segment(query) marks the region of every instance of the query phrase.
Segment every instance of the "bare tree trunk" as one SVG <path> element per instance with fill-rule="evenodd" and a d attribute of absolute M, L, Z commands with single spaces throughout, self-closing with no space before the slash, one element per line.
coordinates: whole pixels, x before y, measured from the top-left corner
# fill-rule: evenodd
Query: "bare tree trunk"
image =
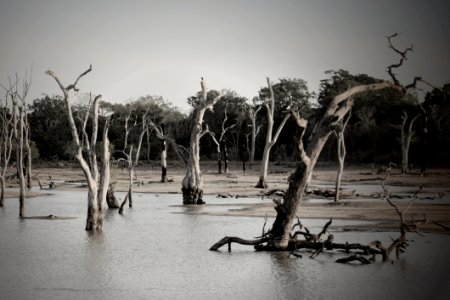
<path fill-rule="evenodd" d="M 31 175 L 32 167 L 32 154 L 30 144 L 31 137 L 30 126 L 29 126 L 27 114 L 25 112 L 24 117 L 24 139 L 27 156 L 26 157 L 26 168 L 27 184 L 27 188 L 30 189 L 32 188 L 32 179 L 31 181 L 32 173 Z"/>
<path fill-rule="evenodd" d="M 100 209 L 106 203 L 108 203 L 107 199 L 107 195 L 110 190 L 111 173 L 110 168 L 110 152 L 109 150 L 110 142 L 108 138 L 108 133 L 110 120 L 109 117 L 106 121 L 103 132 L 102 141 L 103 139 L 102 148 L 101 166 L 100 171 L 100 183 L 98 193 L 98 197 L 99 197 L 98 201 Z"/>
<path fill-rule="evenodd" d="M 128 127 L 128 122 L 131 116 L 131 106 L 130 109 L 129 113 L 126 118 L 125 121 L 125 133 L 124 144 L 124 148 L 125 150 L 128 146 L 128 139 L 129 131 L 130 131 Z"/>
<path fill-rule="evenodd" d="M 222 123 L 220 136 L 218 140 L 215 136 L 215 133 L 211 132 L 208 126 L 206 126 L 206 130 L 203 131 L 200 137 L 201 137 L 207 133 L 210 135 L 216 145 L 217 158 L 218 164 L 218 173 L 222 175 L 222 157 L 224 160 L 224 173 L 228 173 L 228 153 L 227 151 L 225 135 L 227 131 L 235 127 L 237 125 L 235 124 L 231 125 L 227 127 L 225 127 L 226 122 L 228 118 L 226 109 L 225 107 L 224 114 L 224 119 Z"/>
<path fill-rule="evenodd" d="M 85 230 L 89 231 L 96 230 L 101 230 L 103 223 L 103 218 L 101 209 L 99 209 L 98 188 L 96 181 L 92 181 L 88 186 L 88 201 L 87 217 Z"/>
<path fill-rule="evenodd" d="M 129 165 L 128 169 L 129 173 L 129 181 L 128 198 L 129 208 L 132 208 L 133 203 L 132 202 L 133 184 L 134 167 L 132 157 L 133 149 L 133 145 L 131 145 L 129 155 L 128 154 L 129 160 Z"/>
<path fill-rule="evenodd" d="M 23 170 L 24 167 L 23 162 L 23 153 L 24 131 L 24 118 L 23 116 L 24 112 L 24 108 L 17 103 L 17 99 L 15 99 L 14 108 L 13 107 L 14 121 L 13 120 L 14 128 L 14 137 L 16 145 L 16 165 L 17 175 L 19 182 L 19 217 L 25 217 L 25 178 Z M 16 108 L 18 111 L 18 116 L 19 120 L 17 120 L 17 115 Z"/>
<path fill-rule="evenodd" d="M 256 146 L 256 138 L 260 130 L 261 126 L 256 127 L 256 120 L 258 112 L 261 110 L 262 106 L 260 106 L 254 110 L 252 106 L 249 110 L 250 119 L 252 124 L 251 139 L 250 159 L 250 164 L 254 163 L 255 152 Z"/>
<path fill-rule="evenodd" d="M 205 83 L 202 78 L 201 84 L 202 90 L 202 96 L 196 108 L 196 115 L 191 134 L 189 149 L 189 159 L 187 163 L 186 174 L 182 181 L 183 204 L 204 204 L 203 198 L 203 181 L 200 166 L 200 138 L 202 131 L 203 116 L 207 109 L 212 109 L 213 105 L 224 95 L 220 95 L 210 100 L 207 99 L 207 89 Z"/>
<path fill-rule="evenodd" d="M 31 175 L 32 169 L 32 157 L 31 150 L 29 142 L 26 142 L 26 148 L 27 153 L 30 153 L 27 156 L 26 172 L 27 176 L 27 188 L 30 189 L 32 188 L 32 173 Z"/>
<path fill-rule="evenodd" d="M 353 103 L 352 95 L 371 90 L 376 90 L 390 87 L 398 89 L 398 87 L 388 82 L 379 83 L 355 86 L 340 94 L 334 97 L 320 121 L 310 142 L 305 152 L 302 139 L 308 121 L 303 119 L 297 114 L 293 114 L 295 120 L 300 129 L 297 138 L 299 162 L 295 171 L 288 179 L 289 186 L 283 202 L 278 203 L 275 208 L 277 215 L 270 231 L 272 239 L 271 246 L 277 249 L 285 249 L 288 245 L 293 222 L 298 206 L 301 202 L 311 173 L 315 166 L 321 152 L 334 127 L 343 119 L 350 109 Z"/>
<path fill-rule="evenodd" d="M 166 181 L 167 183 L 167 144 L 165 140 L 162 140 L 161 143 L 161 167 L 162 169 L 161 182 L 165 183 Z"/>
<path fill-rule="evenodd" d="M 150 133 L 152 132 L 148 131 L 147 132 L 146 139 L 147 143 L 147 147 L 146 158 L 147 162 L 150 162 Z"/>
<path fill-rule="evenodd" d="M 339 167 L 338 165 L 338 170 L 336 178 L 335 187 L 335 193 L 334 202 L 338 202 L 340 199 L 340 186 L 343 172 L 344 166 L 345 155 L 344 153 L 344 157 L 338 157 Z M 340 153 L 338 153 L 338 155 L 343 155 Z M 342 141 L 340 139 L 338 143 Z M 341 147 L 341 145 L 338 146 Z"/>
<path fill-rule="evenodd" d="M 205 202 L 202 200 L 203 192 L 203 181 L 200 168 L 200 157 L 199 153 L 200 143 L 200 134 L 202 129 L 201 126 L 205 109 L 198 108 L 194 126 L 191 135 L 191 139 L 189 149 L 189 158 L 188 160 L 186 174 L 182 181 L 183 204 L 202 204 Z"/>
<path fill-rule="evenodd" d="M 340 188 L 341 180 L 344 168 L 344 164 L 346 155 L 345 136 L 344 133 L 349 120 L 351 117 L 351 110 L 350 110 L 344 122 L 339 123 L 335 131 L 337 139 L 337 152 L 339 167 L 338 165 L 338 170 L 336 178 L 335 191 L 335 196 L 334 201 L 338 203 L 340 196 Z"/>
<path fill-rule="evenodd" d="M 136 177 L 136 168 L 139 162 L 140 152 L 144 135 L 148 132 L 147 121 L 146 117 L 149 111 L 149 107 L 142 117 L 142 130 L 139 137 L 137 148 L 134 159 L 133 161 L 133 145 L 130 146 L 130 150 L 128 154 L 124 153 L 127 158 L 129 177 L 128 202 L 129 206 L 131 209 L 133 205 L 133 181 Z M 127 142 L 129 129 L 128 128 L 128 121 L 131 115 L 131 107 L 130 112 L 125 121 L 125 140 L 124 144 L 127 145 L 129 144 Z M 123 205 L 121 205 L 121 206 L 123 210 Z"/>
<path fill-rule="evenodd" d="M 254 187 L 259 188 L 267 188 L 268 186 L 266 182 L 267 175 L 268 171 L 269 161 L 270 152 L 269 147 L 265 147 L 264 149 L 263 156 L 261 162 L 260 171 L 260 175 L 259 180 L 256 186 Z"/>
<path fill-rule="evenodd" d="M 216 152 L 218 167 L 218 174 L 222 174 L 222 151 L 221 142 L 217 140 L 214 133 L 210 131 L 208 126 L 207 126 L 205 131 L 204 129 L 199 138 L 202 138 L 205 134 L 209 133 L 209 134 L 211 137 L 216 146 Z"/>
<path fill-rule="evenodd" d="M 275 107 L 275 99 L 274 94 L 271 83 L 269 78 L 267 78 L 267 81 L 270 93 L 270 103 L 265 103 L 267 115 L 267 126 L 266 141 L 264 149 L 263 156 L 260 169 L 259 180 L 255 187 L 258 188 L 267 188 L 267 183 L 266 181 L 269 163 L 270 153 L 271 148 L 276 142 L 283 128 L 290 116 L 290 114 L 286 114 L 282 121 L 278 127 L 274 136 L 272 136 L 273 132 L 274 119 Z"/>
<path fill-rule="evenodd" d="M 0 207 L 3 207 L 4 205 L 4 198 L 5 184 L 5 180 L 3 175 L 1 178 L 0 176 L 0 189 L 1 187 L 0 194 Z"/>
<path fill-rule="evenodd" d="M 216 149 L 217 155 L 218 169 L 218 173 L 221 174 L 222 174 L 222 160 L 221 149 L 220 145 L 217 145 Z"/>
<path fill-rule="evenodd" d="M 171 144 L 178 157 L 186 163 L 186 159 L 182 156 L 181 152 L 183 148 L 177 144 L 176 144 L 174 140 L 170 138 L 166 135 L 164 135 L 164 131 L 163 126 L 157 127 L 150 119 L 149 124 L 149 128 L 150 128 L 155 131 L 156 134 L 159 139 L 161 139 L 161 168 L 162 166 L 161 182 L 167 182 L 167 157 L 168 145 Z"/>
<path fill-rule="evenodd" d="M 224 138 L 221 142 L 221 146 L 223 154 L 224 164 L 224 172 L 225 174 L 228 173 L 228 153 L 226 144 L 226 140 Z"/>
<path fill-rule="evenodd" d="M 137 179 L 137 175 L 136 168 L 138 164 L 140 156 L 140 153 L 142 145 L 144 135 L 147 133 L 148 136 L 148 130 L 146 117 L 149 111 L 149 108 L 148 108 L 142 117 L 142 130 L 139 137 L 137 149 L 133 165 L 134 177 L 136 181 Z"/>
<path fill-rule="evenodd" d="M 44 72 L 55 80 L 63 93 L 65 103 L 66 103 L 67 114 L 73 141 L 76 151 L 75 156 L 84 174 L 88 184 L 88 204 L 86 224 L 85 229 L 89 231 L 102 229 L 103 222 L 102 209 L 102 199 L 99 199 L 99 181 L 100 179 L 95 149 L 96 147 L 98 128 L 98 120 L 100 95 L 96 96 L 93 101 L 92 116 L 92 133 L 89 141 L 88 135 L 86 131 L 86 124 L 90 114 L 90 109 L 87 111 L 83 126 L 82 141 L 80 141 L 80 136 L 74 120 L 69 94 L 70 90 L 78 91 L 76 85 L 80 79 L 92 70 L 92 65 L 90 68 L 77 77 L 74 83 L 65 87 L 60 81 L 53 71 L 49 70 Z M 83 148 L 86 148 L 88 155 L 88 162 L 83 156 Z M 109 149 L 104 146 L 102 156 L 109 153 Z M 107 182 L 106 177 L 104 177 L 103 184 Z M 103 166 L 100 172 L 105 172 Z M 101 189 L 107 189 L 104 185 Z M 102 198 L 105 193 L 102 190 Z"/>
<path fill-rule="evenodd" d="M 409 151 L 411 139 L 414 133 L 412 129 L 414 123 L 420 115 L 421 114 L 417 114 L 409 123 L 407 127 L 408 114 L 404 111 L 403 113 L 402 120 L 402 124 L 400 127 L 401 133 L 401 137 L 402 159 L 402 173 L 407 173 L 409 168 Z"/>
<path fill-rule="evenodd" d="M 14 136 L 15 131 L 14 122 L 15 117 L 13 113 L 9 113 L 9 102 L 10 98 L 13 102 L 14 96 L 13 89 L 14 85 L 10 84 L 10 88 L 5 88 L 5 97 L 4 101 L 0 101 L 1 106 L 0 109 L 0 162 L 0 207 L 4 207 L 4 200 L 5 180 L 6 172 L 8 169 L 10 159 L 13 146 L 12 140 Z"/>
<path fill-rule="evenodd" d="M 14 85 L 10 84 L 10 89 L 11 93 L 10 96 L 12 100 L 12 116 L 13 134 L 16 146 L 16 162 L 17 174 L 19 182 L 19 217 L 25 217 L 25 187 L 24 164 L 23 150 L 24 142 L 25 121 L 26 105 L 26 99 L 29 89 L 31 79 L 25 78 L 23 81 L 23 86 L 20 93 L 18 88 L 19 79 L 16 74 L 16 82 Z"/>

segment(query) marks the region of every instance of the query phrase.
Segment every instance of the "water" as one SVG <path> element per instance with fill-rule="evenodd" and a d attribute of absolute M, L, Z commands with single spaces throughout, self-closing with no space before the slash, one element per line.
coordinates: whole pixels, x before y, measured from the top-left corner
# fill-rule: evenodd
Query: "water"
<path fill-rule="evenodd" d="M 212 206 L 180 206 L 181 195 L 161 195 L 135 194 L 133 209 L 125 208 L 123 217 L 116 212 L 106 213 L 103 233 L 92 235 L 84 231 L 86 208 L 86 193 L 81 191 L 51 191 L 52 195 L 27 200 L 27 216 L 45 216 L 51 214 L 59 216 L 73 216 L 77 218 L 64 220 L 21 220 L 17 218 L 18 206 L 16 199 L 6 199 L 4 209 L 0 210 L 0 299 L 361 299 L 448 299 L 450 294 L 449 254 L 450 236 L 429 233 L 426 237 L 410 236 L 415 240 L 398 262 L 363 266 L 340 265 L 333 262 L 339 255 L 322 254 L 314 260 L 307 258 L 288 258 L 286 253 L 257 253 L 249 246 L 233 245 L 233 253 L 208 251 L 210 246 L 227 234 L 250 238 L 260 234 L 263 220 L 259 218 L 208 216 L 200 213 L 216 208 Z M 343 232 L 335 234 L 335 240 L 367 242 L 379 239 L 388 243 L 390 233 L 364 233 Z M 251 199 L 212 199 L 206 199 L 208 203 L 238 204 L 251 202 Z M 304 220 L 314 230 L 322 227 L 324 220 Z"/>

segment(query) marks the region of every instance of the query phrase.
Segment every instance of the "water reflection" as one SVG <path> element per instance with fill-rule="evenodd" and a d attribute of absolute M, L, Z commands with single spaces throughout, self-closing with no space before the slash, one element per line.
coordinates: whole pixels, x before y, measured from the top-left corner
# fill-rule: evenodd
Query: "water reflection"
<path fill-rule="evenodd" d="M 58 221 L 44 220 L 22 220 L 17 219 L 18 201 L 8 201 L 0 212 L 1 239 L 0 244 L 0 290 L 4 299 L 60 299 L 64 298 L 87 299 L 121 299 L 125 298 L 158 299 L 290 299 L 313 298 L 333 299 L 384 298 L 440 298 L 450 291 L 448 269 L 450 260 L 446 252 L 450 245 L 449 237 L 440 235 L 429 235 L 425 238 L 418 237 L 406 254 L 393 264 L 377 264 L 360 267 L 335 264 L 336 256 L 324 253 L 313 260 L 306 254 L 301 258 L 288 258 L 286 253 L 257 253 L 249 246 L 233 245 L 233 252 L 209 252 L 209 247 L 225 235 L 234 235 L 251 239 L 261 231 L 262 218 L 222 217 L 199 214 L 211 208 L 207 204 L 203 206 L 180 206 L 180 195 L 167 195 L 160 197 L 145 195 L 135 198 L 133 209 L 125 208 L 122 216 L 115 209 L 105 212 L 103 232 L 88 233 L 84 231 L 86 207 L 85 192 L 55 191 L 52 196 L 36 198 L 29 202 L 27 209 L 30 215 L 43 215 L 74 216 L 78 218 Z M 336 240 L 368 242 L 376 239 L 389 240 L 388 233 L 360 233 L 344 232 L 335 234 Z M 322 228 L 323 220 L 308 220 L 312 227 Z M 217 203 L 238 203 L 234 198 Z M 210 204 L 216 199 L 207 199 Z"/>

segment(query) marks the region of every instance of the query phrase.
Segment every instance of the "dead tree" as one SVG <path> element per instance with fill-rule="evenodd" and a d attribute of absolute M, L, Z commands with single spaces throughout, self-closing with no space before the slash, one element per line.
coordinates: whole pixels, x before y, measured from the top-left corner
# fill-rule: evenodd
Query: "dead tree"
<path fill-rule="evenodd" d="M 260 170 L 259 180 L 255 187 L 258 188 L 267 188 L 266 180 L 268 171 L 270 153 L 271 149 L 276 142 L 283 128 L 290 116 L 287 112 L 277 129 L 273 136 L 273 131 L 275 108 L 275 98 L 273 90 L 272 85 L 269 78 L 267 78 L 267 81 L 270 94 L 270 100 L 264 104 L 266 108 L 267 122 L 267 128 L 266 139 Z"/>
<path fill-rule="evenodd" d="M 134 160 L 133 165 L 134 176 L 135 180 L 137 179 L 137 175 L 136 168 L 139 162 L 140 154 L 142 146 L 143 139 L 145 134 L 149 135 L 148 134 L 148 130 L 147 117 L 149 111 L 149 107 L 141 117 L 141 131 L 139 135 L 138 143 Z"/>
<path fill-rule="evenodd" d="M 86 124 L 90 115 L 92 120 L 92 132 L 89 140 L 85 125 L 83 126 L 82 139 L 80 141 L 80 136 L 74 120 L 70 95 L 71 91 L 77 92 L 80 90 L 77 87 L 78 81 L 92 70 L 92 65 L 88 69 L 79 75 L 73 84 L 64 86 L 54 72 L 50 70 L 44 72 L 54 79 L 63 93 L 63 98 L 66 104 L 66 108 L 74 146 L 75 146 L 75 156 L 86 178 L 88 185 L 88 204 L 86 225 L 85 229 L 89 231 L 102 229 L 103 220 L 102 211 L 102 203 L 107 200 L 101 198 L 107 195 L 103 192 L 106 191 L 109 184 L 106 179 L 104 165 L 98 170 L 96 150 L 98 127 L 99 105 L 101 96 L 99 95 L 94 98 L 92 105 L 92 110 L 90 114 L 90 111 L 91 102 L 89 105 L 84 124 Z M 102 157 L 109 155 L 109 148 L 103 146 L 102 153 Z M 83 155 L 83 150 L 87 151 L 87 161 Z"/>
<path fill-rule="evenodd" d="M 392 83 L 386 82 L 372 84 L 355 86 L 336 96 L 332 100 L 317 126 L 311 141 L 305 151 L 303 144 L 303 137 L 308 122 L 297 113 L 291 113 L 299 129 L 296 138 L 297 142 L 298 162 L 296 170 L 289 176 L 288 180 L 289 186 L 286 192 L 283 200 L 276 203 L 275 209 L 277 213 L 276 218 L 268 235 L 269 239 L 261 243 L 268 242 L 271 249 L 278 250 L 287 249 L 291 240 L 290 235 L 294 217 L 298 207 L 302 200 L 309 176 L 327 140 L 336 126 L 344 117 L 348 112 L 352 104 L 352 96 L 358 93 L 390 87 L 396 87 Z"/>
<path fill-rule="evenodd" d="M 419 117 L 420 113 L 416 115 L 408 122 L 409 115 L 405 112 L 407 111 L 403 111 L 402 124 L 398 125 L 391 126 L 400 130 L 401 134 L 400 141 L 401 139 L 402 167 L 402 173 L 407 173 L 409 166 L 409 150 L 412 136 L 414 135 L 414 131 L 412 129 L 415 122 Z"/>
<path fill-rule="evenodd" d="M 163 126 L 156 126 L 150 119 L 149 124 L 149 128 L 155 131 L 156 135 L 161 141 L 161 167 L 162 171 L 161 176 L 161 182 L 168 182 L 167 175 L 167 154 L 168 146 L 171 145 L 174 150 L 179 158 L 186 164 L 188 162 L 184 156 L 184 152 L 188 151 L 183 147 L 177 144 L 174 139 L 170 137 L 166 134 L 164 134 L 164 130 Z"/>
<path fill-rule="evenodd" d="M 110 146 L 110 142 L 108 137 L 108 133 L 111 119 L 109 118 L 112 116 L 107 116 L 102 136 L 102 147 L 101 168 L 102 172 L 100 174 L 99 199 L 102 203 L 101 204 L 103 207 L 105 200 L 108 208 L 118 208 L 119 206 L 117 199 L 115 196 L 113 187 L 111 183 L 111 155 L 109 147 Z"/>
<path fill-rule="evenodd" d="M 148 108 L 141 118 L 141 131 L 139 135 L 137 148 L 133 159 L 133 151 L 134 145 L 130 145 L 130 149 L 128 154 L 124 151 L 122 152 L 126 158 L 128 166 L 129 183 L 128 196 L 128 202 L 130 209 L 133 204 L 133 187 L 134 179 L 136 179 L 136 168 L 138 164 L 139 160 L 142 143 L 144 136 L 148 131 L 147 119 L 147 115 L 149 111 Z M 130 113 L 127 117 L 125 121 L 125 137 L 124 146 L 129 144 L 127 141 L 130 129 L 128 127 L 128 121 L 131 115 L 131 108 Z"/>
<path fill-rule="evenodd" d="M 13 93 L 14 93 L 13 89 L 15 84 L 10 84 L 7 88 L 2 85 L 2 86 L 5 91 L 4 103 L 0 101 L 0 129 L 1 127 L 0 134 L 0 189 L 1 187 L 0 196 L 0 207 L 4 207 L 4 194 L 6 182 L 6 172 L 7 172 L 11 156 L 13 146 L 14 126 L 13 120 L 14 114 L 9 108 L 10 103 L 9 100 L 12 102 L 14 96 Z"/>
<path fill-rule="evenodd" d="M 133 163 L 133 145 L 131 145 L 129 149 L 129 154 L 124 151 L 122 151 L 123 155 L 125 156 L 128 167 L 127 166 L 128 172 L 129 186 L 128 191 L 119 209 L 119 213 L 122 213 L 124 205 L 125 205 L 128 200 L 129 206 L 131 209 L 133 204 L 132 202 L 133 184 L 133 168 L 134 170 Z M 124 159 L 119 159 L 122 160 Z"/>
<path fill-rule="evenodd" d="M 27 111 L 24 115 L 24 142 L 26 157 L 26 163 L 25 161 L 26 169 L 26 176 L 27 188 L 30 189 L 32 188 L 32 153 L 30 144 L 31 142 L 31 136 L 30 125 L 28 121 L 28 115 Z"/>
<path fill-rule="evenodd" d="M 407 210 L 409 209 L 416 199 L 411 200 L 402 212 L 398 207 L 390 198 L 388 190 L 384 183 L 390 174 L 388 173 L 385 179 L 382 180 L 383 198 L 394 208 L 396 212 L 399 217 L 400 224 L 400 235 L 397 239 L 393 240 L 391 244 L 387 248 L 379 241 L 374 241 L 368 245 L 373 245 L 381 251 L 383 260 L 385 262 L 389 260 L 391 254 L 395 249 L 396 256 L 398 260 L 399 254 L 404 251 L 408 245 L 406 238 L 406 233 L 409 229 L 404 216 Z"/>
<path fill-rule="evenodd" d="M 248 111 L 249 117 L 251 121 L 251 139 L 250 154 L 249 163 L 252 164 L 254 163 L 255 152 L 256 146 L 256 138 L 260 131 L 261 125 L 257 126 L 256 125 L 256 121 L 258 112 L 262 109 L 262 106 L 254 107 L 256 106 L 249 106 Z"/>
<path fill-rule="evenodd" d="M 311 173 L 327 140 L 337 125 L 347 114 L 351 108 L 353 103 L 353 96 L 365 92 L 378 90 L 386 88 L 392 88 L 406 93 L 409 88 L 415 87 L 416 77 L 413 83 L 403 87 L 394 76 L 391 66 L 387 68 L 389 73 L 393 78 L 394 83 L 389 81 L 354 86 L 337 95 L 332 99 L 317 125 L 310 140 L 306 149 L 303 147 L 303 136 L 308 122 L 295 112 L 291 113 L 299 129 L 296 137 L 297 143 L 297 155 L 298 163 L 296 169 L 288 178 L 288 188 L 283 198 L 283 201 L 276 201 L 275 210 L 277 214 L 271 229 L 265 236 L 255 243 L 260 248 L 262 247 L 267 250 L 286 250 L 293 244 L 296 246 L 290 235 L 294 217 L 301 202 Z"/>
<path fill-rule="evenodd" d="M 20 81 L 16 74 L 16 83 L 14 86 L 15 91 L 11 94 L 12 98 L 13 110 L 13 134 L 16 146 L 16 164 L 17 172 L 19 183 L 19 216 L 24 218 L 25 214 L 25 190 L 24 161 L 24 137 L 25 125 L 26 103 L 26 99 L 29 89 L 31 80 L 23 79 L 21 91 L 18 86 Z"/>
<path fill-rule="evenodd" d="M 226 143 L 225 135 L 227 131 L 235 127 L 237 125 L 235 124 L 225 127 L 226 122 L 228 119 L 226 108 L 224 110 L 224 119 L 221 125 L 221 132 L 218 140 L 216 137 L 216 134 L 210 130 L 207 125 L 207 129 L 202 132 L 202 136 L 207 133 L 209 134 L 216 145 L 217 158 L 218 164 L 218 173 L 222 175 L 222 158 L 224 161 L 224 173 L 228 173 L 228 153 Z"/>
<path fill-rule="evenodd" d="M 196 113 L 194 123 L 192 128 L 189 149 L 189 158 L 187 163 L 186 174 L 182 181 L 183 204 L 204 204 L 203 197 L 203 181 L 200 166 L 200 139 L 202 131 L 202 126 L 204 114 L 207 109 L 212 109 L 213 105 L 224 95 L 220 94 L 212 99 L 207 99 L 207 89 L 206 84 L 202 78 L 201 83 L 201 97 L 196 105 L 195 109 Z"/>
<path fill-rule="evenodd" d="M 164 130 L 163 126 L 157 127 L 151 120 L 149 123 L 149 127 L 151 127 L 155 132 L 157 136 L 161 141 L 161 152 L 160 156 L 161 160 L 161 182 L 166 184 L 167 180 L 167 142 L 167 138 L 164 134 Z"/>
<path fill-rule="evenodd" d="M 337 126 L 334 132 L 336 136 L 337 140 L 337 152 L 339 167 L 338 165 L 338 170 L 336 178 L 335 191 L 335 196 L 334 201 L 338 203 L 340 196 L 340 185 L 343 172 L 346 153 L 345 139 L 344 135 L 346 127 L 351 116 L 351 109 L 346 118 L 337 124 Z"/>
<path fill-rule="evenodd" d="M 130 109 L 129 113 L 125 119 L 125 132 L 124 145 L 124 149 L 127 149 L 128 137 L 129 133 L 131 129 L 128 128 L 128 122 L 131 116 L 132 111 L 131 108 Z"/>
<path fill-rule="evenodd" d="M 167 181 L 167 144 L 164 138 L 161 141 L 161 182 L 166 183 Z"/>

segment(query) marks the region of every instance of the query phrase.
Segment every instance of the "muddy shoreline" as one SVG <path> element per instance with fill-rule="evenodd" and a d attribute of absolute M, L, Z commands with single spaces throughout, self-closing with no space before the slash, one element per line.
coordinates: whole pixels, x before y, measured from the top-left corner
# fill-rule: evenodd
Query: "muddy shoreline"
<path fill-rule="evenodd" d="M 325 197 L 312 194 L 306 195 L 305 199 L 297 212 L 299 217 L 303 219 L 311 218 L 318 219 L 354 220 L 375 222 L 366 228 L 352 228 L 356 230 L 395 230 L 398 225 L 398 217 L 392 208 L 380 196 L 380 177 L 375 170 L 366 166 L 349 166 L 344 172 L 342 183 L 344 195 L 339 203 L 333 204 L 333 197 Z M 400 174 L 398 170 L 393 171 L 386 183 L 391 189 L 391 198 L 402 208 L 415 197 L 415 202 L 406 215 L 408 219 L 425 223 L 420 225 L 420 230 L 425 232 L 430 231 L 446 232 L 443 228 L 431 222 L 435 221 L 450 228 L 450 170 L 442 169 L 430 169 L 425 177 L 413 171 L 409 174 Z M 259 217 L 275 217 L 272 199 L 263 196 L 267 190 L 253 188 L 258 179 L 259 164 L 248 166 L 246 174 L 242 172 L 240 163 L 231 163 L 229 174 L 218 174 L 216 163 L 212 162 L 202 162 L 205 194 L 234 198 L 236 203 L 231 209 L 228 205 L 218 204 L 211 200 L 206 204 L 220 208 L 212 212 L 203 212 L 209 215 Z M 135 192 L 161 194 L 180 194 L 181 204 L 181 181 L 184 176 L 184 167 L 176 163 L 169 164 L 168 173 L 171 182 L 160 183 L 160 169 L 158 162 L 144 163 L 138 167 L 134 190 Z M 38 176 L 44 188 L 47 189 L 50 182 L 54 182 L 54 188 L 60 190 L 84 189 L 84 176 L 75 163 L 69 162 L 35 164 L 33 172 L 34 177 Z M 269 189 L 287 189 L 287 177 L 295 169 L 292 163 L 278 164 L 271 165 L 268 179 Z M 322 166 L 318 165 L 313 175 L 312 189 L 332 191 L 336 172 L 335 166 Z M 115 167 L 111 176 L 117 192 L 127 191 L 128 177 L 128 170 Z M 7 182 L 6 198 L 12 198 L 16 196 L 14 179 Z M 46 191 L 40 191 L 36 179 L 33 190 L 27 194 L 31 197 Z M 251 204 L 240 203 L 240 198 L 260 198 Z"/>

